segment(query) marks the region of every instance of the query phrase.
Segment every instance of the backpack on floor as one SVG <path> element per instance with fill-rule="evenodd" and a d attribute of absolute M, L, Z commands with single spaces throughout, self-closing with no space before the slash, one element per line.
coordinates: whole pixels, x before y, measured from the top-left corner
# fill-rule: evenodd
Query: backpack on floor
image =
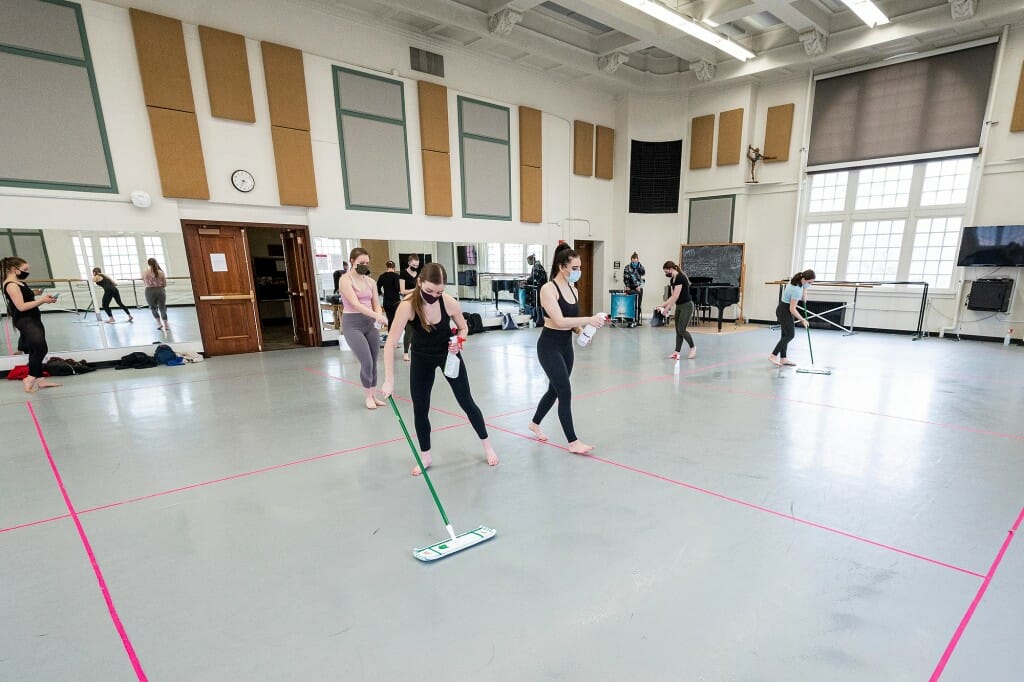
<path fill-rule="evenodd" d="M 469 335 L 480 333 L 484 331 L 483 321 L 481 315 L 478 313 L 471 313 L 466 316 Z"/>
<path fill-rule="evenodd" d="M 518 326 L 512 314 L 510 313 L 505 313 L 503 317 L 502 330 L 517 330 Z"/>

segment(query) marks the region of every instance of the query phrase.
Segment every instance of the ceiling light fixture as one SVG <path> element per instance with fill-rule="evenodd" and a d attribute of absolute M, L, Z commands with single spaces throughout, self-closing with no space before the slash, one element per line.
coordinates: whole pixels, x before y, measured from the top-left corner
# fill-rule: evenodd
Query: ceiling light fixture
<path fill-rule="evenodd" d="M 851 10 L 867 25 L 872 28 L 889 23 L 889 19 L 872 0 L 842 0 L 843 3 Z"/>
<path fill-rule="evenodd" d="M 654 0 L 619 0 L 623 3 L 641 11 L 650 16 L 690 35 L 742 61 L 754 58 L 755 54 L 691 19 L 677 13 L 661 3 Z"/>

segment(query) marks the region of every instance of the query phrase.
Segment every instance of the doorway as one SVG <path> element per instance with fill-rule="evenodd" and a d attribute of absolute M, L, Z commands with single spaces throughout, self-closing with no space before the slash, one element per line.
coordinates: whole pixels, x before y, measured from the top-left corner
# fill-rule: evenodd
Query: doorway
<path fill-rule="evenodd" d="M 209 355 L 222 355 L 288 348 L 320 346 L 321 341 L 318 303 L 308 228 L 304 226 L 218 222 L 182 221 L 186 252 L 193 275 L 192 281 L 204 350 Z"/>
<path fill-rule="evenodd" d="M 580 279 L 576 284 L 579 295 L 579 308 L 581 316 L 588 317 L 593 315 L 594 271 L 594 262 L 595 242 L 588 240 L 574 240 L 574 249 L 580 258 L 582 274 Z"/>

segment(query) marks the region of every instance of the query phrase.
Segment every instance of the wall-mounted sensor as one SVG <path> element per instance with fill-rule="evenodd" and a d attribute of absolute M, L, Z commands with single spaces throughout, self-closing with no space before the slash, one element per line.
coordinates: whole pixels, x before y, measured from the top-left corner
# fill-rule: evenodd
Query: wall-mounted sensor
<path fill-rule="evenodd" d="M 151 195 L 148 192 L 140 190 L 131 192 L 130 197 L 131 203 L 136 207 L 145 209 L 150 207 L 152 203 Z"/>

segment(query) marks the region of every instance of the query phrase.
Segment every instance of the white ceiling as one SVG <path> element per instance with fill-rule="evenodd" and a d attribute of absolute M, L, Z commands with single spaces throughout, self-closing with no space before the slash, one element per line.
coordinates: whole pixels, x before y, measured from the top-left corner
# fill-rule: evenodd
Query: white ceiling
<path fill-rule="evenodd" d="M 877 61 L 890 57 L 997 34 L 1004 25 L 1024 24 L 1024 4 L 1019 0 L 976 0 L 973 17 L 957 20 L 952 17 L 951 3 L 965 0 L 875 0 L 892 22 L 871 30 L 838 0 L 662 0 L 671 8 L 711 26 L 758 55 L 745 64 L 616 0 L 291 0 L 340 17 L 360 16 L 410 35 L 410 44 L 444 54 L 447 46 L 512 62 L 532 70 L 542 71 L 559 80 L 580 82 L 616 94 L 629 91 L 652 93 L 675 92 L 694 87 L 708 87 L 738 79 L 762 81 L 786 78 L 814 69 L 817 73 Z M 488 18 L 510 8 L 523 16 L 507 36 L 488 30 Z M 799 36 L 815 30 L 826 36 L 826 51 L 809 57 Z M 689 64 L 703 60 L 716 65 L 714 80 L 700 84 Z M 620 52 L 622 64 L 615 70 L 601 69 L 602 58 Z"/>

